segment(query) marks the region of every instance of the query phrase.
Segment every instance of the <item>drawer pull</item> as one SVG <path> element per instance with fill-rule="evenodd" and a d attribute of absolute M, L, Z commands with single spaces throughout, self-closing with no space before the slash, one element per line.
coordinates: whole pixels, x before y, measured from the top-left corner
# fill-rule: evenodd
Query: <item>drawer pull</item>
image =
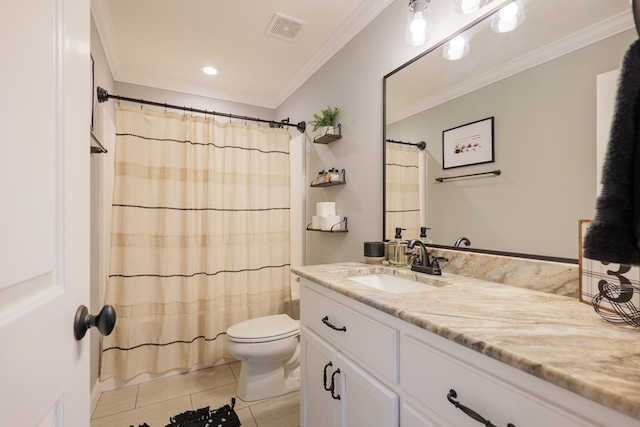
<path fill-rule="evenodd" d="M 323 370 L 323 385 L 325 390 L 327 391 L 331 391 L 331 387 L 333 387 L 333 385 L 329 387 L 327 387 L 327 368 L 332 366 L 332 362 L 330 360 L 325 366 Z"/>
<path fill-rule="evenodd" d="M 334 371 L 331 377 L 331 383 L 330 390 L 332 398 L 336 400 L 340 400 L 341 399 L 339 394 L 334 394 L 335 386 L 335 375 L 340 373 L 340 369 L 339 368 L 335 371 Z"/>
<path fill-rule="evenodd" d="M 328 320 L 328 316 L 325 316 L 322 320 L 323 323 L 333 329 L 337 331 L 341 331 L 346 332 L 346 326 L 339 328 L 334 325 Z"/>
<path fill-rule="evenodd" d="M 457 397 L 457 394 L 455 390 L 451 389 L 447 396 L 448 401 L 467 415 L 475 420 L 479 422 L 487 427 L 497 427 L 488 420 L 484 419 L 481 415 L 469 408 L 459 403 L 459 402 L 453 399 Z M 506 427 L 515 427 L 515 424 L 509 423 Z"/>

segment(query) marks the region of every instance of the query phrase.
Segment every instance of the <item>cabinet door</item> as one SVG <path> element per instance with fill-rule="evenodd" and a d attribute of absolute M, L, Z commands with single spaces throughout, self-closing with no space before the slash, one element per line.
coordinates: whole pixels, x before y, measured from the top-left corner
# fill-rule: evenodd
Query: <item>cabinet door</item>
<path fill-rule="evenodd" d="M 301 427 L 330 427 L 335 425 L 336 409 L 340 403 L 333 398 L 331 392 L 327 390 L 331 383 L 331 377 L 336 370 L 336 350 L 308 329 L 302 325 L 301 333 Z"/>
<path fill-rule="evenodd" d="M 342 354 L 338 352 L 336 365 L 340 371 L 335 377 L 335 394 L 340 396 L 342 404 L 338 406 L 338 421 L 337 426 L 348 427 L 360 426 L 375 427 L 395 427 L 399 426 L 398 405 L 398 396 L 373 377 Z"/>

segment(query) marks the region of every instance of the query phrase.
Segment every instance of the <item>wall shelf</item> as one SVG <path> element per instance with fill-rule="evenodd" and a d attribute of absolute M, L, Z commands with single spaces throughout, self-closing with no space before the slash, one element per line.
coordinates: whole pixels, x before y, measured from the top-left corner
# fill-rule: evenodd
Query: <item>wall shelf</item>
<path fill-rule="evenodd" d="M 331 230 L 326 230 L 310 228 L 312 224 L 308 224 L 306 228 L 307 231 L 311 231 L 329 233 L 344 233 L 348 232 L 347 219 L 347 217 L 344 217 L 341 222 L 334 225 Z M 341 227 L 340 229 L 333 229 L 336 227 Z M 344 228 L 342 228 L 342 223 L 343 225 L 344 223 Z"/>
<path fill-rule="evenodd" d="M 340 171 L 334 168 L 323 174 L 324 170 L 311 182 L 310 187 L 328 187 L 346 184 L 346 172 L 344 168 Z M 328 174 L 329 176 L 329 181 L 325 181 Z"/>
<path fill-rule="evenodd" d="M 328 133 L 314 137 L 313 141 L 314 143 L 323 144 L 328 144 L 332 142 L 341 138 L 342 138 L 341 131 L 341 124 L 339 124 L 333 128 L 336 129 L 338 133 L 336 134 L 332 134 Z"/>

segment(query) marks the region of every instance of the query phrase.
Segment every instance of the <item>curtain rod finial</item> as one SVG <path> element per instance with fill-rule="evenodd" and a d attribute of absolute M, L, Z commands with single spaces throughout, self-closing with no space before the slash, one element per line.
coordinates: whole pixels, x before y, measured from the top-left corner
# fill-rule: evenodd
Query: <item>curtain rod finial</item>
<path fill-rule="evenodd" d="M 101 103 L 105 102 L 109 100 L 109 94 L 106 90 L 101 87 L 97 87 L 96 92 L 97 90 L 97 98 L 99 103 Z"/>

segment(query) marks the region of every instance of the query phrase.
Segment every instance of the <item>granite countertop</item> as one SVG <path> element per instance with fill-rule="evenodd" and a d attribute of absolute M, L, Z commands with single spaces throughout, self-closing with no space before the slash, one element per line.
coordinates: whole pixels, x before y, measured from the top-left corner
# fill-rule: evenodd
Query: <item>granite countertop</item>
<path fill-rule="evenodd" d="M 574 298 L 445 273 L 441 276 L 431 276 L 402 269 L 358 263 L 340 263 L 292 268 L 293 273 L 429 331 L 618 411 L 640 420 L 640 330 L 624 325 L 613 325 L 602 320 L 589 305 L 580 302 Z M 347 279 L 351 275 L 386 273 L 418 281 L 436 280 L 441 287 L 428 286 L 425 290 L 406 293 L 393 293 L 377 290 Z"/>

